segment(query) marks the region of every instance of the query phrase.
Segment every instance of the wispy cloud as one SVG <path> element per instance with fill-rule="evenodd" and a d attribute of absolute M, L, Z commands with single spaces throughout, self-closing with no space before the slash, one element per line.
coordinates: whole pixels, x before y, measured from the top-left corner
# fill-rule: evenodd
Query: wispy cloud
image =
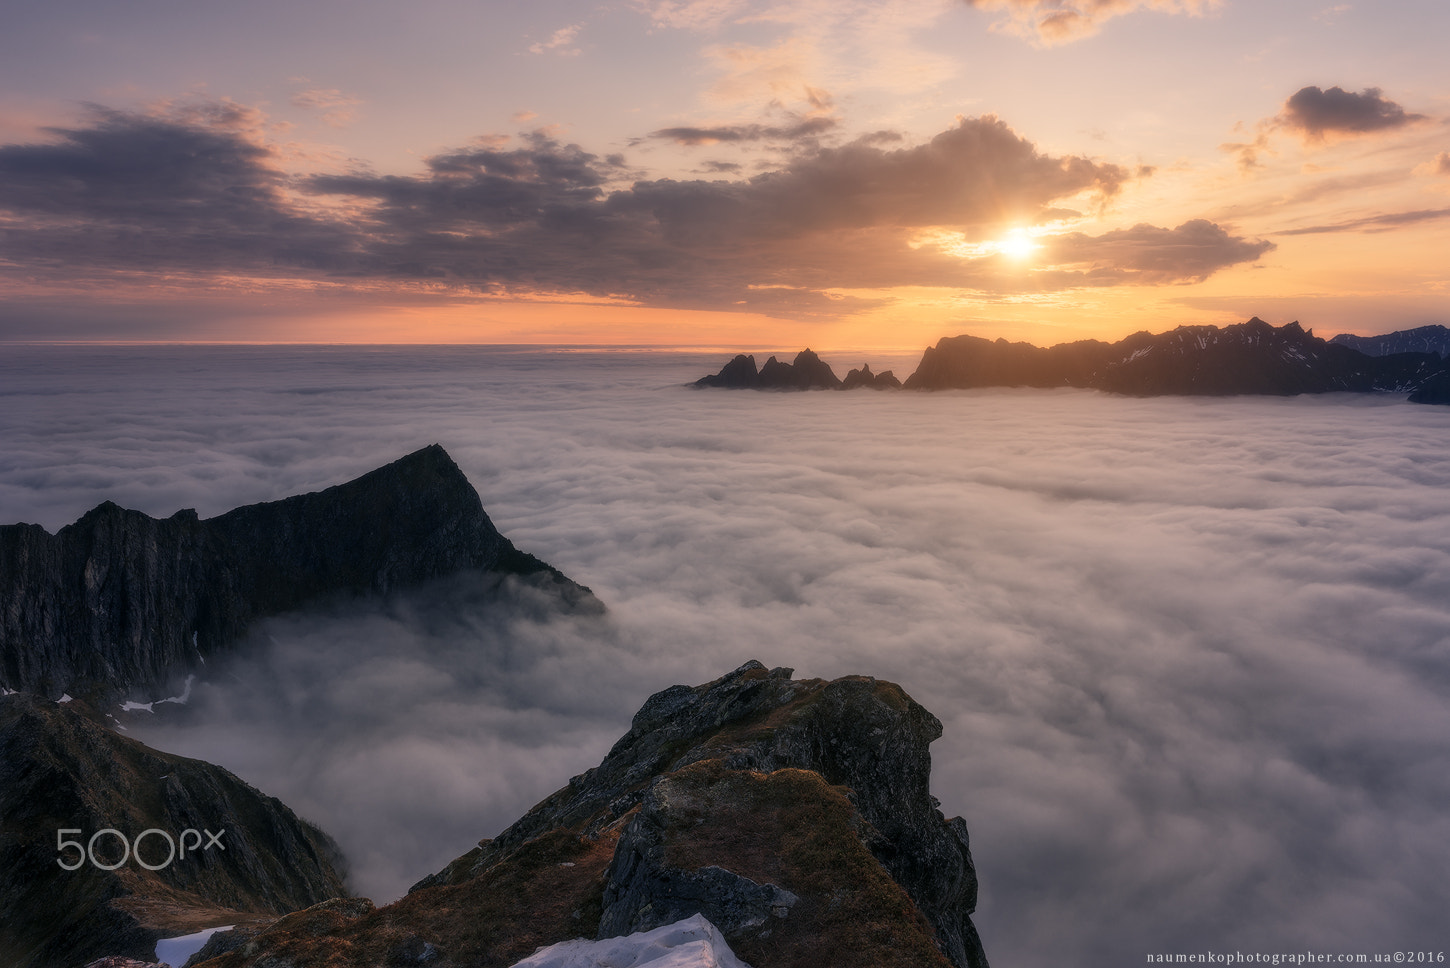
<path fill-rule="evenodd" d="M 1142 10 L 1194 16 L 1206 15 L 1222 6 L 1222 0 L 963 0 L 969 5 L 983 10 L 1002 11 L 1005 16 L 994 25 L 995 29 L 1025 37 L 1042 46 L 1052 46 L 1074 42 L 1097 33 L 1108 20 Z"/>
<path fill-rule="evenodd" d="M 530 53 L 539 54 L 552 53 L 563 56 L 578 56 L 581 52 L 580 48 L 572 46 L 584 25 L 580 22 L 557 29 L 548 40 L 534 43 L 528 49 Z"/>
<path fill-rule="evenodd" d="M 335 88 L 313 88 L 293 94 L 289 101 L 292 105 L 300 108 L 318 111 L 325 122 L 334 127 L 345 127 L 356 118 L 355 108 L 362 103 L 361 99 L 346 94 Z"/>
<path fill-rule="evenodd" d="M 1342 222 L 1324 224 L 1277 231 L 1272 234 L 1290 236 L 1347 232 L 1372 232 L 1385 231 L 1405 225 L 1450 218 L 1450 209 L 1433 209 L 1383 214 L 1347 220 Z"/>

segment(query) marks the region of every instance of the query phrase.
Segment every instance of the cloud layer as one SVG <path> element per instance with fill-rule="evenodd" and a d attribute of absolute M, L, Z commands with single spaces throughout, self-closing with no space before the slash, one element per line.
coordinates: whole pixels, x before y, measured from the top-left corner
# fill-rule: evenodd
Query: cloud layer
<path fill-rule="evenodd" d="M 1443 457 L 1444 411 L 1387 398 L 1121 399 L 1088 392 L 996 390 L 929 394 L 759 394 L 686 390 L 676 385 L 718 366 L 718 357 L 503 354 L 481 350 L 92 349 L 25 347 L 0 358 L 0 517 L 58 527 L 106 497 L 159 515 L 194 505 L 203 515 L 340 481 L 433 440 L 443 442 L 476 484 L 491 516 L 514 541 L 596 589 L 612 608 L 604 619 L 533 621 L 528 611 L 489 612 L 443 588 L 418 599 L 273 623 L 266 652 L 213 700 L 214 719 L 154 740 L 223 763 L 332 831 L 353 855 L 359 887 L 385 897 L 501 827 L 604 753 L 646 695 L 673 682 L 703 682 L 753 656 L 812 677 L 864 673 L 897 680 L 946 724 L 934 751 L 934 793 L 969 822 L 983 889 L 978 922 L 994 962 L 1021 966 L 1134 964 L 1150 952 L 1438 950 L 1450 846 L 1450 500 L 1450 461 Z M 912 361 L 870 360 L 906 372 Z"/>
<path fill-rule="evenodd" d="M 1132 282 L 1157 284 L 1196 280 L 1219 268 L 1254 259 L 1265 247 L 1206 223 L 1189 223 L 1216 254 L 1182 244 L 1184 231 L 1145 226 L 1095 237 L 1079 233 L 1061 239 L 1073 262 L 1092 263 L 1093 273 L 1005 271 L 999 261 L 970 259 L 918 244 L 916 232 L 938 227 L 983 240 L 1016 226 L 1077 219 L 1107 204 L 1138 173 L 1084 156 L 1050 156 L 996 117 L 966 118 L 922 144 L 903 147 L 894 133 L 882 132 L 832 147 L 818 140 L 836 123 L 829 117 L 802 118 L 784 127 L 752 125 L 665 128 L 651 136 L 689 144 L 781 138 L 796 143 L 789 159 L 755 177 L 711 180 L 641 179 L 619 154 L 602 157 L 537 131 L 505 146 L 500 138 L 431 157 L 418 175 L 288 173 L 281 152 L 262 137 L 260 116 L 236 105 L 212 105 L 183 112 L 130 114 L 97 108 L 89 125 L 53 130 L 53 143 L 0 146 L 0 208 L 15 216 L 0 225 L 0 256 L 19 269 L 67 283 L 141 271 L 168 280 L 221 277 L 358 282 L 504 294 L 545 293 L 616 297 L 648 305 L 835 315 L 867 302 L 841 297 L 839 290 L 924 285 L 1015 292 Z"/>

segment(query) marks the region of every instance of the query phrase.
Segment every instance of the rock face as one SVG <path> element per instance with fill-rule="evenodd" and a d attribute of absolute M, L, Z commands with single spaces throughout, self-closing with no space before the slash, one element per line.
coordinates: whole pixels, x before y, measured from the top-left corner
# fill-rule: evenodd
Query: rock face
<path fill-rule="evenodd" d="M 944 819 L 929 792 L 929 743 L 941 734 L 941 723 L 894 684 L 863 677 L 802 681 L 753 661 L 718 680 L 697 687 L 674 686 L 651 697 L 601 764 L 572 780 L 505 831 L 424 880 L 399 902 L 341 923 L 323 923 L 302 911 L 253 936 L 240 948 L 206 963 L 208 968 L 261 968 L 288 957 L 296 964 L 413 964 L 397 952 L 427 950 L 437 966 L 510 966 L 540 946 L 588 936 L 602 939 L 653 930 L 698 914 L 717 926 L 736 955 L 756 968 L 985 968 L 987 963 L 971 921 L 978 888 L 964 822 Z"/>
<path fill-rule="evenodd" d="M 1349 347 L 1368 356 L 1383 356 L 1401 353 L 1434 353 L 1443 358 L 1450 356 L 1450 330 L 1441 325 L 1428 325 L 1412 329 L 1366 337 L 1344 334 L 1334 336 L 1329 342 Z"/>
<path fill-rule="evenodd" d="M 101 698 L 139 687 L 155 689 L 235 642 L 255 620 L 294 609 L 322 597 L 381 593 L 464 570 L 527 576 L 555 587 L 569 603 L 594 602 L 590 592 L 532 556 L 519 551 L 491 524 L 473 487 L 442 447 L 435 444 L 347 483 L 318 492 L 240 508 L 206 521 L 186 510 L 162 520 L 106 502 L 53 535 L 34 524 L 0 525 L 0 685 L 57 697 L 64 692 Z"/>
<path fill-rule="evenodd" d="M 71 968 L 106 955 L 154 961 L 156 939 L 280 914 L 344 894 L 338 848 L 325 834 L 301 820 L 276 799 L 264 795 L 217 766 L 153 750 L 92 721 L 78 700 L 62 704 L 21 693 L 0 697 L 0 963 L 10 968 Z M 59 849 L 61 839 L 81 844 Z"/>
<path fill-rule="evenodd" d="M 1343 391 L 1411 391 L 1444 368 L 1438 355 L 1427 353 L 1405 353 L 1371 358 L 1346 346 L 1323 341 L 1293 322 L 1276 328 L 1257 318 L 1230 327 L 1184 326 L 1163 334 L 1136 333 L 1112 345 L 1092 340 L 1041 348 L 1025 343 L 992 342 L 967 335 L 945 339 L 926 351 L 918 369 L 905 383 L 906 388 L 939 389 L 991 386 L 1084 387 L 1131 395 L 1212 395 L 1255 394 L 1286 395 Z"/>

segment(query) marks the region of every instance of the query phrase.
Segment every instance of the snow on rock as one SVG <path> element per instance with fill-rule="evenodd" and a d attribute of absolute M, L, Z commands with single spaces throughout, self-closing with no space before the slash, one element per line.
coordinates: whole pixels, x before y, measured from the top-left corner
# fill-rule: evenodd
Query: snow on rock
<path fill-rule="evenodd" d="M 580 939 L 542 947 L 512 968 L 639 968 L 647 965 L 651 968 L 751 968 L 736 957 L 719 931 L 700 913 L 689 918 L 658 928 L 625 936 L 594 941 Z"/>
<path fill-rule="evenodd" d="M 158 961 L 174 966 L 181 966 L 203 947 L 212 934 L 231 929 L 233 925 L 209 928 L 193 934 L 157 940 L 156 955 Z"/>

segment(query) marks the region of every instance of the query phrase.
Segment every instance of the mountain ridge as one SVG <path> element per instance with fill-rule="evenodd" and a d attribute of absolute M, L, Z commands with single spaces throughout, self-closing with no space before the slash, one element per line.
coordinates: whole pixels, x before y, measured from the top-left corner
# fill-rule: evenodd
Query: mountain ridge
<path fill-rule="evenodd" d="M 934 390 L 1008 386 L 1092 388 L 1130 396 L 1185 395 L 1289 395 L 1332 392 L 1410 392 L 1412 402 L 1440 402 L 1442 391 L 1420 393 L 1422 388 L 1443 383 L 1448 365 L 1437 352 L 1400 351 L 1371 356 L 1348 345 L 1349 337 L 1325 341 L 1293 321 L 1276 328 L 1255 316 L 1244 323 L 1221 327 L 1207 325 L 1183 326 L 1158 334 L 1141 331 L 1112 343 L 1089 339 L 1043 347 L 1029 343 L 987 339 L 967 334 L 943 338 L 924 351 L 916 370 L 900 385 L 906 389 Z M 885 390 L 896 381 L 866 380 L 858 370 L 842 384 L 828 366 L 812 352 L 808 361 L 810 376 L 770 377 L 755 373 L 753 357 L 738 355 L 719 372 L 694 382 L 697 387 L 776 389 L 835 388 L 863 385 Z M 1399 346 L 1392 337 L 1406 335 L 1405 345 L 1426 340 L 1412 334 L 1388 334 L 1386 346 Z M 772 358 L 768 366 L 793 368 Z"/>
<path fill-rule="evenodd" d="M 171 678 L 193 671 L 237 642 L 257 620 L 289 611 L 329 596 L 378 595 L 466 570 L 527 578 L 552 588 L 567 605 L 600 608 L 590 590 L 516 547 L 492 525 L 472 484 L 439 444 L 433 444 L 352 480 L 320 491 L 238 508 L 205 520 L 188 508 L 161 520 L 107 501 L 52 534 L 35 524 L 0 525 L 0 686 L 57 697 L 63 693 L 92 697 L 98 705 L 135 689 L 162 689 Z"/>

